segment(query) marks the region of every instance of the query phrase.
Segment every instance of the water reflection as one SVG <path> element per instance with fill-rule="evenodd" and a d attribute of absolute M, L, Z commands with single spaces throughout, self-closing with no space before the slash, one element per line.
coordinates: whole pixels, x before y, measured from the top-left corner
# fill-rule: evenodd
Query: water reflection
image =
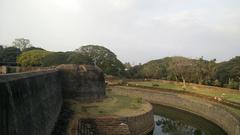
<path fill-rule="evenodd" d="M 226 133 L 220 128 L 214 124 L 202 118 L 183 111 L 170 108 L 162 106 L 157 105 L 154 105 L 154 110 L 155 114 L 154 118 L 155 122 L 155 128 L 153 134 L 154 135 L 226 135 Z"/>
<path fill-rule="evenodd" d="M 185 124 L 179 121 L 174 121 L 170 119 L 163 117 L 159 116 L 155 116 L 155 118 L 153 118 L 157 121 L 155 121 L 156 125 L 154 133 L 154 135 L 160 134 L 163 135 L 167 134 L 165 135 L 205 135 L 205 133 L 200 130 Z"/>

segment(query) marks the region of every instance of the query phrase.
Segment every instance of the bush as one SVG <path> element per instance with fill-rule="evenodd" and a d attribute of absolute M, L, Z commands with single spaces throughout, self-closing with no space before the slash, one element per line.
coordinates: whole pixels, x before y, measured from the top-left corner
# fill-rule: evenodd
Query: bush
<path fill-rule="evenodd" d="M 48 55 L 50 54 L 50 52 L 42 50 L 31 50 L 33 51 L 28 51 L 21 54 L 17 59 L 17 63 L 21 64 L 23 66 L 41 66 L 42 64 L 43 59 Z"/>
<path fill-rule="evenodd" d="M 119 85 L 127 85 L 128 83 L 126 79 L 123 79 L 119 81 Z"/>
<path fill-rule="evenodd" d="M 152 87 L 159 87 L 159 84 L 153 83 L 152 82 Z"/>
<path fill-rule="evenodd" d="M 62 64 L 67 64 L 67 61 L 68 55 L 65 54 L 67 53 L 59 52 L 54 52 L 56 53 L 52 53 L 48 55 L 44 58 L 43 58 L 42 62 L 42 66 L 56 66 Z"/>
<path fill-rule="evenodd" d="M 235 81 L 232 79 L 230 79 L 228 85 L 227 83 L 227 88 L 236 89 L 240 88 L 239 87 L 239 83 Z"/>
<path fill-rule="evenodd" d="M 215 80 L 213 83 L 214 86 L 221 86 L 221 82 L 219 80 Z"/>

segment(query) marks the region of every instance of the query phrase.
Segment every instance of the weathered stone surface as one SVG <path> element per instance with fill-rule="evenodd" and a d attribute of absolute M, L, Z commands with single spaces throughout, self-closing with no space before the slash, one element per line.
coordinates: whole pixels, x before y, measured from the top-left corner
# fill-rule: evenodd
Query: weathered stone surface
<path fill-rule="evenodd" d="M 97 67 L 89 65 L 79 65 L 72 64 L 68 65 L 61 65 L 56 68 L 60 71 L 60 72 L 63 95 L 64 99 L 77 99 L 83 101 L 96 100 L 101 99 L 105 97 L 105 82 L 104 75 L 101 69 Z"/>
<path fill-rule="evenodd" d="M 105 97 L 105 84 L 104 75 L 102 71 L 98 68 L 93 66 L 73 65 L 62 65 L 58 67 L 60 71 L 53 69 L 54 70 L 49 70 L 34 72 L 11 74 L 1 75 L 0 78 L 0 135 L 50 135 L 53 129 L 56 122 L 62 106 L 63 99 L 62 92 L 63 92 L 65 98 L 76 98 L 80 100 L 86 101 L 91 100 L 97 100 Z"/>
<path fill-rule="evenodd" d="M 126 117 L 101 117 L 94 119 L 95 124 L 96 124 L 99 135 L 140 135 L 144 135 L 148 134 L 152 129 L 153 131 L 154 126 L 153 111 L 151 106 L 149 109 L 145 110 L 145 112 L 139 115 L 132 116 Z"/>
<path fill-rule="evenodd" d="M 154 128 L 154 125 L 153 110 L 152 106 L 149 102 L 149 107 L 145 109 L 143 113 L 135 115 L 129 116 L 123 117 L 125 116 L 119 117 L 115 116 L 96 117 L 97 118 L 91 117 L 93 118 L 80 118 L 77 116 L 70 121 L 72 121 L 71 125 L 69 129 L 69 134 L 73 135 L 78 134 L 80 130 L 81 133 L 81 129 L 79 130 L 79 121 L 82 121 L 89 124 L 94 125 L 97 135 L 146 135 L 151 132 Z"/>
<path fill-rule="evenodd" d="M 0 135 L 50 135 L 59 114 L 62 104 L 62 98 L 61 87 L 59 78 L 58 73 L 55 69 L 51 71 L 41 72 L 4 75 L 0 75 Z"/>

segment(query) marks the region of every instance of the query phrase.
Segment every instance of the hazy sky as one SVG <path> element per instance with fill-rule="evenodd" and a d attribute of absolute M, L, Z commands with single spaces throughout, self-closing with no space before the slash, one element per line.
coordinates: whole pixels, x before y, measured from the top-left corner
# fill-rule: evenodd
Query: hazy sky
<path fill-rule="evenodd" d="M 136 64 L 140 62 L 143 63 L 149 60 L 170 56 L 180 55 L 194 58 L 198 58 L 202 56 L 207 59 L 211 59 L 215 58 L 220 61 L 228 59 L 240 54 L 240 0 L 0 0 L 0 44 L 6 44 L 10 45 L 14 39 L 23 37 L 31 40 L 33 45 L 41 47 L 53 51 L 66 51 L 73 50 L 87 44 L 95 44 L 102 45 L 110 49 L 117 54 L 118 58 L 124 62 L 128 61 Z"/>

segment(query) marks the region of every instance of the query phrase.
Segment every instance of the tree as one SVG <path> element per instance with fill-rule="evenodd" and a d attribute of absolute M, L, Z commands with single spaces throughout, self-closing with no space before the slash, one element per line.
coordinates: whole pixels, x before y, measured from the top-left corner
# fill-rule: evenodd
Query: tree
<path fill-rule="evenodd" d="M 205 72 L 207 72 L 206 69 L 206 65 L 207 61 L 202 58 L 204 57 L 201 58 L 197 60 L 195 60 L 195 74 L 197 81 L 198 84 L 202 84 L 204 81 L 204 79 L 207 73 Z"/>
<path fill-rule="evenodd" d="M 234 88 L 238 89 L 239 87 L 236 85 L 237 81 L 240 86 L 240 57 L 240 56 L 236 56 L 236 57 L 228 61 L 220 63 L 217 65 L 216 70 L 215 78 L 221 82 L 221 86 L 225 86 L 224 85 L 228 87 L 229 85 L 234 86 Z M 234 85 L 231 84 L 236 84 Z"/>
<path fill-rule="evenodd" d="M 104 72 L 105 73 L 107 74 L 120 76 L 124 74 L 124 65 L 120 62 L 122 61 L 118 60 L 116 55 L 108 49 L 104 47 L 95 45 L 86 45 L 88 46 L 83 46 L 76 50 L 76 51 L 84 56 L 89 57 L 91 58 L 94 64 L 95 65 L 99 66 Z"/>
<path fill-rule="evenodd" d="M 15 47 L 8 47 L 3 49 L 2 49 L 0 53 L 1 62 L 10 63 L 15 63 L 18 55 L 21 53 L 20 49 L 19 49 Z"/>
<path fill-rule="evenodd" d="M 209 85 L 213 85 L 212 84 L 214 80 L 213 79 L 215 75 L 216 71 L 216 59 L 214 59 L 207 62 L 207 69 L 206 67 L 207 73 L 205 77 L 205 84 Z"/>
<path fill-rule="evenodd" d="M 195 72 L 195 74 L 194 74 L 197 80 L 197 83 L 202 84 L 204 84 L 211 85 L 215 83 L 214 77 L 216 72 L 216 59 L 211 60 L 209 61 L 205 60 L 202 58 L 201 58 L 197 60 L 194 60 L 195 68 L 194 66 Z"/>
<path fill-rule="evenodd" d="M 138 73 L 138 76 L 141 76 L 145 78 L 163 79 L 166 79 L 167 75 L 166 68 L 166 59 L 160 59 L 158 60 L 153 60 L 147 63 L 142 66 Z"/>
<path fill-rule="evenodd" d="M 84 56 L 82 54 L 74 52 L 53 52 L 55 53 L 50 53 L 50 54 L 43 58 L 42 63 L 43 66 L 56 66 L 62 64 L 93 64 L 92 60 L 91 59 L 91 58 Z"/>
<path fill-rule="evenodd" d="M 3 45 L 0 45 L 0 50 L 1 52 L 4 48 Z"/>
<path fill-rule="evenodd" d="M 53 52 L 55 53 L 51 53 L 47 55 L 47 56 L 42 59 L 42 66 L 56 66 L 61 64 L 65 64 L 69 63 L 67 61 L 68 56 L 67 53 L 61 52 Z"/>
<path fill-rule="evenodd" d="M 0 45 L 0 62 L 2 62 L 2 53 L 4 49 L 2 45 Z"/>
<path fill-rule="evenodd" d="M 33 50 L 41 50 L 45 51 L 45 49 L 38 47 L 31 46 L 31 47 L 26 48 L 21 51 L 24 52 L 25 52 Z"/>
<path fill-rule="evenodd" d="M 125 70 L 129 70 L 132 66 L 129 62 L 125 62 L 127 63 L 124 63 Z"/>
<path fill-rule="evenodd" d="M 13 46 L 20 49 L 21 51 L 32 46 L 30 43 L 30 40 L 29 39 L 19 38 L 17 39 L 15 39 L 12 43 Z"/>
<path fill-rule="evenodd" d="M 17 63 L 21 64 L 23 66 L 40 66 L 42 65 L 42 61 L 46 56 L 50 54 L 50 52 L 41 50 L 31 50 L 33 51 L 28 51 L 21 54 L 17 59 Z"/>
<path fill-rule="evenodd" d="M 68 54 L 67 63 L 72 64 L 93 64 L 93 60 L 89 57 L 85 55 L 83 55 L 80 53 L 73 52 L 69 52 Z"/>
<path fill-rule="evenodd" d="M 129 78 L 142 78 L 142 77 L 139 73 L 142 67 L 141 63 L 139 64 L 134 66 L 129 69 L 128 72 Z"/>
<path fill-rule="evenodd" d="M 186 80 L 191 81 L 192 77 L 191 74 L 192 76 L 193 70 L 193 64 L 191 60 L 183 57 L 172 57 L 172 58 L 169 64 L 168 71 L 169 71 L 173 73 L 177 81 L 178 79 L 182 80 L 183 84 L 183 87 L 185 90 L 186 86 Z"/>

